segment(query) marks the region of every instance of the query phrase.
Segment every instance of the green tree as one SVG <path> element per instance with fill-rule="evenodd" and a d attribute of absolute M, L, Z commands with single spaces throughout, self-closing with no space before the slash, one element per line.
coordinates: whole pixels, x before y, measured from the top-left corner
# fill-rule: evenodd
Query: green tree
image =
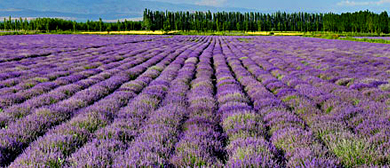
<path fill-rule="evenodd" d="M 258 29 L 256 30 L 261 31 L 262 31 L 262 22 L 263 21 L 259 20 L 257 26 L 258 24 Z"/>
<path fill-rule="evenodd" d="M 7 21 L 5 17 L 3 22 L 4 24 L 4 29 L 7 30 L 8 30 L 8 26 L 7 28 L 8 24 L 7 26 Z"/>
<path fill-rule="evenodd" d="M 112 32 L 112 28 L 111 24 L 109 24 L 106 29 L 106 30 L 109 35 L 111 30 Z"/>
<path fill-rule="evenodd" d="M 86 23 L 87 29 L 88 33 L 90 30 L 90 21 L 88 19 Z"/>
<path fill-rule="evenodd" d="M 25 30 L 30 30 L 29 27 L 28 23 L 29 25 L 27 18 L 24 19 L 24 24 L 23 22 Z"/>
<path fill-rule="evenodd" d="M 49 30 L 50 27 L 48 26 L 50 26 L 48 21 L 46 21 L 45 28 L 46 26 L 46 31 L 49 32 L 50 28 Z"/>
<path fill-rule="evenodd" d="M 151 14 L 149 10 L 147 9 L 144 10 L 143 21 L 143 27 L 148 30 L 151 30 L 152 28 L 152 22 L 150 14 L 151 16 Z"/>
<path fill-rule="evenodd" d="M 163 30 L 166 34 L 167 33 L 171 30 L 171 24 L 169 20 L 170 19 L 166 19 L 164 22 L 162 31 Z"/>
<path fill-rule="evenodd" d="M 102 18 L 99 18 L 99 31 L 102 31 L 103 21 L 102 23 Z"/>
<path fill-rule="evenodd" d="M 12 20 L 11 16 L 9 16 L 8 24 L 9 28 L 9 30 L 12 30 L 13 29 Z"/>
<path fill-rule="evenodd" d="M 389 33 L 389 17 L 386 11 L 385 11 L 381 13 L 380 16 L 380 21 L 379 19 L 381 31 L 384 33 Z"/>
<path fill-rule="evenodd" d="M 117 31 L 121 31 L 121 24 L 119 20 L 117 20 Z"/>
<path fill-rule="evenodd" d="M 125 18 L 124 23 L 125 29 L 123 30 L 127 31 L 128 29 L 128 24 L 126 19 Z"/>
<path fill-rule="evenodd" d="M 19 24 L 20 24 L 19 28 L 22 30 L 24 30 L 24 27 L 23 20 L 20 16 L 19 20 Z"/>
<path fill-rule="evenodd" d="M 73 32 L 76 32 L 76 21 L 74 21 L 73 23 L 72 21 L 73 28 Z"/>

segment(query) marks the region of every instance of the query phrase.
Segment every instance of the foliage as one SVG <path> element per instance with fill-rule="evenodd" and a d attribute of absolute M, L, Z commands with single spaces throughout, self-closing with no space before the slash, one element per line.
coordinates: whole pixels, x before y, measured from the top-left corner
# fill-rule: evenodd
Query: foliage
<path fill-rule="evenodd" d="M 111 31 L 117 31 L 138 30 L 142 30 L 142 21 L 126 21 L 128 20 L 114 22 L 114 23 L 107 22 L 103 22 L 101 18 L 97 21 L 78 22 L 74 21 L 61 19 L 57 18 L 38 18 L 30 20 L 20 18 L 16 19 L 9 17 L 8 19 L 4 19 L 4 21 L 0 23 L 0 29 L 4 30 L 13 31 L 21 30 L 30 31 L 39 31 L 39 30 L 47 32 L 54 31 L 58 32 L 69 31 L 74 31 L 72 32 L 79 31 L 109 31 L 106 29 L 111 28 L 110 32 Z"/>
<path fill-rule="evenodd" d="M 311 32 L 325 31 L 330 32 L 340 32 L 369 33 L 379 35 L 382 33 L 389 33 L 390 19 L 386 11 L 378 14 L 368 11 L 362 11 L 351 13 L 343 13 L 339 14 L 331 13 L 312 13 L 302 12 L 290 13 L 282 12 L 268 13 L 248 12 L 244 13 L 236 12 L 218 12 L 212 13 L 209 11 L 205 12 L 197 11 L 196 12 L 182 11 L 173 12 L 169 11 L 152 11 L 146 8 L 143 14 L 143 21 L 119 21 L 112 23 L 104 22 L 101 18 L 97 21 L 78 22 L 54 18 L 40 18 L 29 20 L 20 18 L 16 19 L 9 18 L 0 23 L 0 29 L 7 30 L 25 30 L 64 31 L 116 31 L 139 30 L 152 30 L 150 31 L 161 30 L 167 32 L 171 30 L 205 32 L 224 31 L 222 32 L 239 31 L 251 32 L 258 31 L 288 31 Z"/>
<path fill-rule="evenodd" d="M 298 31 L 302 32 L 317 31 L 346 32 L 385 33 L 389 33 L 389 17 L 386 11 L 378 14 L 368 11 L 362 11 L 351 13 L 344 13 L 340 14 L 330 13 L 308 13 L 304 12 L 292 13 L 281 12 L 269 13 L 248 12 L 244 13 L 236 12 L 221 12 L 211 13 L 210 11 L 204 12 L 197 11 L 193 13 L 180 11 L 176 12 L 166 11 L 167 12 L 157 11 L 152 11 L 145 8 L 143 21 L 146 29 L 151 30 L 155 30 L 164 29 L 168 27 L 173 30 L 178 30 L 187 31 L 194 30 L 199 32 L 214 31 L 284 31 Z"/>

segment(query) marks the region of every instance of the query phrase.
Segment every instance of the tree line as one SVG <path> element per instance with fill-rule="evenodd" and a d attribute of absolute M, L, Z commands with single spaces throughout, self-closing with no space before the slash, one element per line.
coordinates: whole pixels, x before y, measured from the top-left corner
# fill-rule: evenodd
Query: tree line
<path fill-rule="evenodd" d="M 19 18 L 20 19 L 5 18 L 0 23 L 0 29 L 5 30 L 29 30 L 52 31 L 116 31 L 139 30 L 161 30 L 165 31 L 174 30 L 189 31 L 193 30 L 198 31 L 302 31 L 300 32 L 315 31 L 348 32 L 371 33 L 389 33 L 390 27 L 390 19 L 386 11 L 379 14 L 368 11 L 369 10 L 350 13 L 343 13 L 339 14 L 333 13 L 308 13 L 302 12 L 292 13 L 280 12 L 270 13 L 248 12 L 244 13 L 236 12 L 199 12 L 179 11 L 175 12 L 167 11 L 153 11 L 145 9 L 143 16 L 143 21 L 130 21 L 104 22 L 100 19 L 97 21 L 78 22 L 56 18 L 38 18 L 30 20 Z"/>
<path fill-rule="evenodd" d="M 138 30 L 142 30 L 142 21 L 126 21 L 128 20 L 113 22 L 104 22 L 101 18 L 97 21 L 92 21 L 88 20 L 87 22 L 79 22 L 57 18 L 38 18 L 29 20 L 21 18 L 17 19 L 11 17 L 7 18 L 4 18 L 2 22 L 0 20 L 0 29 L 5 30 L 28 30 L 51 31 L 117 31 Z"/>
<path fill-rule="evenodd" d="M 299 31 L 303 32 L 312 31 L 352 32 L 377 33 L 389 33 L 390 19 L 386 11 L 378 14 L 368 11 L 362 11 L 351 13 L 344 13 L 340 14 L 330 13 L 308 13 L 302 12 L 292 13 L 280 12 L 270 13 L 248 12 L 244 13 L 236 12 L 221 12 L 211 13 L 210 11 L 206 12 L 185 12 L 181 11 L 177 12 L 165 11 L 153 11 L 145 9 L 143 16 L 143 24 L 146 29 L 151 30 L 178 30 L 187 31 L 191 30 L 202 31 L 278 31 Z"/>

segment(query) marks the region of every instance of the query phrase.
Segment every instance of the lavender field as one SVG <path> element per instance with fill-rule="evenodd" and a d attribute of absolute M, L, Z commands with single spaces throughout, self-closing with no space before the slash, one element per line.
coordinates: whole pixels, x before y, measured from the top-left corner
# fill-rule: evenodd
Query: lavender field
<path fill-rule="evenodd" d="M 86 35 L 30 35 L 26 36 L 0 36 L 0 167 L 204 167 L 385 167 L 390 165 L 390 45 L 359 42 L 299 37 L 171 36 L 108 36 Z"/>

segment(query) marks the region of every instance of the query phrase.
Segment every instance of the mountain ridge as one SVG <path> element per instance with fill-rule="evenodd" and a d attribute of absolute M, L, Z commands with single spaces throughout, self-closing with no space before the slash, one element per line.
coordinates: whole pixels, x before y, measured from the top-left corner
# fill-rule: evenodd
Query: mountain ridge
<path fill-rule="evenodd" d="M 38 4 L 28 0 L 8 1 L 1 0 L 0 3 L 0 17 L 6 17 L 10 16 L 15 17 L 49 17 L 72 18 L 71 20 L 83 21 L 90 20 L 97 20 L 100 18 L 107 20 L 142 18 L 143 12 L 145 8 L 153 10 L 186 11 L 207 11 L 209 10 L 213 12 L 220 11 L 236 11 L 241 12 L 256 11 L 252 9 L 242 8 L 221 7 L 187 4 L 183 3 L 181 4 L 177 4 L 165 2 L 152 1 L 130 0 L 131 1 L 121 0 L 79 0 L 79 1 L 70 3 L 69 0 L 58 0 L 54 1 L 48 0 L 40 0 Z"/>

